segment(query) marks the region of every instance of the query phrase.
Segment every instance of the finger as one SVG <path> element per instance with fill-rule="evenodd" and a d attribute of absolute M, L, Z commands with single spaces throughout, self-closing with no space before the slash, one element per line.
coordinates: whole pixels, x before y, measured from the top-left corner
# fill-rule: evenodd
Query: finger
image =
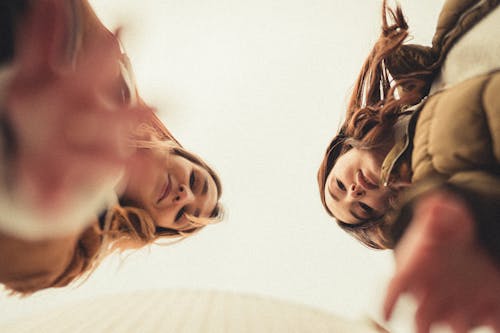
<path fill-rule="evenodd" d="M 120 67 L 119 62 L 121 58 L 121 51 L 117 37 L 103 27 L 99 26 L 98 29 L 103 29 L 102 33 L 98 34 L 95 38 L 86 44 L 85 56 L 81 58 L 76 70 L 75 75 L 77 75 L 80 81 L 79 86 L 95 87 L 97 82 L 100 86 L 117 78 L 120 73 Z"/>
<path fill-rule="evenodd" d="M 499 317 L 496 318 L 496 319 L 487 325 L 488 326 L 494 329 L 494 332 L 499 333 L 500 333 L 500 319 L 498 319 Z M 499 315 L 500 317 L 500 314 Z"/>
<path fill-rule="evenodd" d="M 16 189 L 15 195 L 37 211 L 46 213 L 55 212 L 69 203 L 75 198 L 86 192 L 93 193 L 101 192 L 103 187 L 110 184 L 116 184 L 124 168 L 122 164 L 111 163 L 107 160 L 103 159 L 81 158 L 77 160 L 70 158 L 66 158 L 58 161 L 61 165 L 51 164 L 34 166 L 32 165 L 26 165 L 22 172 L 17 174 Z"/>
<path fill-rule="evenodd" d="M 489 309 L 483 312 L 479 315 L 477 317 L 475 322 L 474 323 L 475 326 L 486 326 L 491 327 L 494 331 L 495 332 L 500 332 L 500 305 L 498 306 L 490 306 Z"/>
<path fill-rule="evenodd" d="M 384 300 L 383 305 L 383 316 L 386 321 L 390 320 L 395 306 L 401 294 L 408 290 L 408 282 L 406 274 L 398 274 L 392 278 L 388 286 Z"/>
<path fill-rule="evenodd" d="M 31 2 L 31 7 L 25 18 L 20 25 L 20 28 L 16 37 L 16 60 L 20 65 L 21 75 L 36 76 L 37 74 L 49 72 L 53 70 L 55 65 L 61 62 L 67 40 L 68 24 L 66 1 L 52 0 L 39 0 Z"/>
<path fill-rule="evenodd" d="M 435 290 L 431 290 L 426 296 L 421 298 L 416 312 L 415 317 L 416 333 L 429 333 L 431 327 L 434 322 L 440 321 L 447 310 L 447 303 L 445 298 L 441 298 L 435 297 Z"/>
<path fill-rule="evenodd" d="M 93 158 L 90 156 L 81 158 L 74 159 L 67 172 L 65 178 L 66 187 L 70 189 L 85 187 L 96 188 L 100 188 L 99 184 L 104 184 L 110 179 L 116 179 L 121 173 L 125 166 L 125 165 L 118 160 L 114 160 L 110 158 Z"/>
<path fill-rule="evenodd" d="M 411 257 L 406 258 L 400 267 L 397 267 L 395 274 L 388 285 L 383 305 L 383 315 L 385 320 L 389 320 L 396 304 L 401 294 L 408 292 L 412 293 L 416 297 L 420 299 L 423 293 L 428 289 L 432 282 L 425 273 L 429 273 L 422 269 L 422 253 L 417 251 L 413 247 Z"/>
<path fill-rule="evenodd" d="M 71 148 L 76 150 L 80 153 L 86 153 L 104 155 L 108 154 L 117 158 L 126 158 L 134 151 L 131 148 L 130 141 L 134 130 L 144 118 L 144 114 L 139 110 L 126 108 L 115 112 L 84 111 L 71 113 L 67 115 L 66 125 L 64 129 L 64 138 Z"/>
<path fill-rule="evenodd" d="M 454 333 L 467 333 L 473 327 L 467 313 L 463 311 L 455 311 L 455 313 L 447 318 L 446 321 L 448 324 L 452 329 Z"/>

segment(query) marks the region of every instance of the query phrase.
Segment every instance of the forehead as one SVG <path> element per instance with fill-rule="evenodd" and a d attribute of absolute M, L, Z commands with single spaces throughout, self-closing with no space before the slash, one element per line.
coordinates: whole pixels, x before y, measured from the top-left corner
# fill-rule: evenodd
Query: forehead
<path fill-rule="evenodd" d="M 362 157 L 363 153 L 362 151 L 356 148 L 351 147 L 340 155 L 337 159 L 335 163 L 330 171 L 330 173 L 335 169 L 343 169 L 343 168 L 351 165 L 352 164 L 359 162 Z"/>

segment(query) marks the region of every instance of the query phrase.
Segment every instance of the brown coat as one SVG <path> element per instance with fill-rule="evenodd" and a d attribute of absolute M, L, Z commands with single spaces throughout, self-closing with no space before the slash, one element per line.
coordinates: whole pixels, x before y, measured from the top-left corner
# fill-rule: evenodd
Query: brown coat
<path fill-rule="evenodd" d="M 81 235 L 74 235 L 61 238 L 36 241 L 27 241 L 0 233 L 0 280 L 10 291 L 27 294 L 46 288 L 65 286 L 92 267 L 93 262 L 100 249 L 101 239 L 99 232 L 99 228 L 96 224 L 86 229 Z"/>
<path fill-rule="evenodd" d="M 393 229 L 393 236 L 397 239 L 401 236 L 409 220 L 408 210 L 412 203 L 427 191 L 438 188 L 449 190 L 466 199 L 478 223 L 476 228 L 480 242 L 500 261 L 500 55 L 497 55 L 492 63 L 459 82 L 454 82 L 432 92 L 413 115 L 416 125 L 414 131 L 408 130 L 410 146 L 400 145 L 400 149 L 411 149 L 412 188 L 403 199 L 403 208 Z M 491 13 L 500 16 L 500 8 L 496 8 L 498 1 L 447 1 L 441 15 L 428 59 L 433 58 L 436 65 L 446 62 L 451 50 L 461 42 L 460 37 L 480 18 L 486 21 L 485 15 Z M 467 64 L 455 64 L 457 57 L 447 62 L 443 71 L 454 66 L 467 66 Z M 393 159 L 406 155 L 392 153 L 389 158 Z M 387 160 L 386 165 L 396 165 L 395 161 Z M 487 53 L 489 45 L 480 44 Z M 386 170 L 385 179 L 393 170 Z M 492 34 L 496 34 L 496 29 L 490 29 Z M 434 78 L 440 72 L 433 71 Z"/>

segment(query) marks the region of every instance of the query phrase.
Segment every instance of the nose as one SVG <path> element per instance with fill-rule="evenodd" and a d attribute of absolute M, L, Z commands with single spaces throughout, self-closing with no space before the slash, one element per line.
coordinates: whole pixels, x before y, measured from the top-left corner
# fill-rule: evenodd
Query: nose
<path fill-rule="evenodd" d="M 190 203 L 194 200 L 194 196 L 190 188 L 185 185 L 182 184 L 178 186 L 178 187 L 173 200 L 175 202 L 173 203 L 184 205 Z"/>
<path fill-rule="evenodd" d="M 366 193 L 364 188 L 358 184 L 354 184 L 354 182 L 350 187 L 350 192 L 351 196 L 356 197 L 354 198 L 359 198 L 365 195 L 365 193 Z"/>

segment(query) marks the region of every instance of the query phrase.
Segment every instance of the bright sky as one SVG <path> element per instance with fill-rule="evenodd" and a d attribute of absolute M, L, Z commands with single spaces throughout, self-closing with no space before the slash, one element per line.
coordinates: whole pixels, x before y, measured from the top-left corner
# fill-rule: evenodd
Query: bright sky
<path fill-rule="evenodd" d="M 184 287 L 248 292 L 315 306 L 345 317 L 356 318 L 376 312 L 386 280 L 392 269 L 391 253 L 369 251 L 341 232 L 323 210 L 319 198 L 316 181 L 316 172 L 326 146 L 338 127 L 350 89 L 363 61 L 379 32 L 381 1 L 354 0 L 207 0 L 92 0 L 92 4 L 103 21 L 111 28 L 124 24 L 123 41 L 132 61 L 141 93 L 150 104 L 157 106 L 167 126 L 185 146 L 203 156 L 220 174 L 224 187 L 223 202 L 227 211 L 226 220 L 181 243 L 167 247 L 157 247 L 131 254 L 121 264 L 117 256 L 110 258 L 82 286 L 42 292 L 23 300 L 1 296 L 2 321 L 28 312 L 99 294 L 141 289 Z M 402 1 L 415 42 L 429 44 L 443 0 Z"/>

